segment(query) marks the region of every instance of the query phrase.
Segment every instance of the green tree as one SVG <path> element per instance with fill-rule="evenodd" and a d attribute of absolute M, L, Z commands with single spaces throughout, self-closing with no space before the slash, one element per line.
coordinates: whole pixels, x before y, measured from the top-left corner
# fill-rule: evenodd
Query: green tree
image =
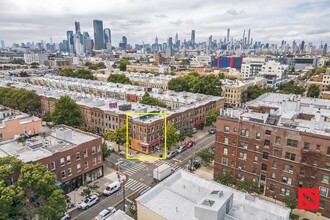
<path fill-rule="evenodd" d="M 42 120 L 46 122 L 51 122 L 52 121 L 51 117 L 51 113 L 49 112 L 47 112 L 43 115 Z"/>
<path fill-rule="evenodd" d="M 80 195 L 84 197 L 87 197 L 93 194 L 93 193 L 97 193 L 99 191 L 97 191 L 99 187 L 97 184 L 97 182 L 93 182 L 93 184 L 85 184 Z"/>
<path fill-rule="evenodd" d="M 128 60 L 129 59 L 123 59 L 119 62 L 118 66 L 121 71 L 126 71 L 127 67 L 127 65 L 129 65 L 130 64 Z"/>
<path fill-rule="evenodd" d="M 322 67 L 319 67 L 315 69 L 315 74 L 319 74 L 324 73 L 326 72 L 326 68 Z"/>
<path fill-rule="evenodd" d="M 102 143 L 102 152 L 103 160 L 110 155 L 110 151 L 109 151 L 106 143 L 104 143 L 106 142 Z"/>
<path fill-rule="evenodd" d="M 214 110 L 216 111 L 210 111 L 206 113 L 205 118 L 205 125 L 207 126 L 211 126 L 216 120 L 219 115 L 219 110 Z"/>
<path fill-rule="evenodd" d="M 235 178 L 233 178 L 233 176 L 228 173 L 224 174 L 220 174 L 214 177 L 214 181 L 224 185 L 229 186 L 234 185 L 236 182 Z"/>
<path fill-rule="evenodd" d="M 320 93 L 320 90 L 318 86 L 314 84 L 313 84 L 311 85 L 310 85 L 307 92 L 307 96 L 309 97 L 313 97 L 318 98 Z"/>
<path fill-rule="evenodd" d="M 166 126 L 166 147 L 169 149 L 171 149 L 171 147 L 176 145 L 180 139 L 179 134 L 178 135 L 177 131 L 172 122 L 168 122 Z"/>
<path fill-rule="evenodd" d="M 94 78 L 92 71 L 88 69 L 80 69 L 68 68 L 64 68 L 66 69 L 62 69 L 59 74 L 61 76 L 72 77 L 77 78 L 88 79 L 95 80 L 96 78 L 95 76 Z"/>
<path fill-rule="evenodd" d="M 11 61 L 8 63 L 14 64 L 18 64 L 22 65 L 25 64 L 24 60 L 22 59 L 15 59 Z"/>
<path fill-rule="evenodd" d="M 242 182 L 238 184 L 237 185 L 237 189 L 241 191 L 251 193 L 255 193 L 259 194 L 261 193 L 260 189 L 257 184 L 251 181 L 245 181 L 243 182 Z"/>
<path fill-rule="evenodd" d="M 305 88 L 302 86 L 298 86 L 294 85 L 294 83 L 295 82 L 291 81 L 290 82 L 280 85 L 278 89 L 277 88 L 276 92 L 286 94 L 300 94 L 300 95 L 304 93 L 305 92 Z"/>
<path fill-rule="evenodd" d="M 47 167 L 39 163 L 35 164 L 26 164 L 15 157 L 9 156 L 11 157 L 4 157 L 0 158 L 0 219 L 32 219 L 38 214 L 41 219 L 60 219 L 62 215 L 66 210 L 66 205 L 65 198 L 62 191 L 58 187 L 54 175 L 48 171 Z"/>
<path fill-rule="evenodd" d="M 255 86 L 249 86 L 247 89 L 247 100 L 252 100 L 257 98 L 262 95 L 266 93 L 273 92 L 273 89 L 271 88 L 263 88 L 257 85 L 253 85 Z"/>
<path fill-rule="evenodd" d="M 151 105 L 153 106 L 157 106 L 161 107 L 166 108 L 166 104 L 163 102 L 155 98 L 151 97 L 149 93 L 147 92 L 145 92 L 145 93 L 142 97 L 140 101 L 141 104 Z"/>
<path fill-rule="evenodd" d="M 214 160 L 214 152 L 210 152 L 212 151 L 208 148 L 204 148 L 206 149 L 203 149 L 199 151 L 198 151 L 196 155 L 200 157 L 203 163 L 207 166 Z"/>
<path fill-rule="evenodd" d="M 74 127 L 78 127 L 81 124 L 82 120 L 80 109 L 78 104 L 72 99 L 68 96 L 62 96 L 60 99 L 55 102 L 55 106 L 54 111 L 51 112 L 51 117 L 52 121 L 56 124 L 63 124 Z"/>
<path fill-rule="evenodd" d="M 296 197 L 291 196 L 287 196 L 285 197 L 284 197 L 282 201 L 283 201 L 283 202 L 286 206 L 287 207 L 291 209 L 292 209 L 292 210 L 297 208 L 297 205 L 298 201 Z"/>
<path fill-rule="evenodd" d="M 20 77 L 28 77 L 29 76 L 27 72 L 25 71 L 21 71 L 19 74 Z"/>
<path fill-rule="evenodd" d="M 132 84 L 132 83 L 128 77 L 127 78 L 125 74 L 110 74 L 107 80 L 108 80 L 108 82 L 118 83 L 125 84 Z"/>
<path fill-rule="evenodd" d="M 108 140 L 115 142 L 118 146 L 118 152 L 120 152 L 120 145 L 123 145 L 126 141 L 126 126 L 123 126 L 118 128 L 114 131 L 108 131 L 103 134 L 104 137 Z"/>

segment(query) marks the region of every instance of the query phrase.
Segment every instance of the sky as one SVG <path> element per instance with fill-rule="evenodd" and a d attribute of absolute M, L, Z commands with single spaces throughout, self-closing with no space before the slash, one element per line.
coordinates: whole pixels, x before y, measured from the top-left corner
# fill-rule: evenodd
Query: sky
<path fill-rule="evenodd" d="M 294 39 L 298 44 L 303 40 L 317 44 L 321 42 L 330 44 L 330 0 L 216 0 L 0 0 L 0 40 L 4 40 L 7 46 L 15 42 L 38 42 L 42 40 L 49 42 L 51 37 L 55 43 L 66 39 L 66 30 L 74 30 L 74 22 L 79 21 L 81 25 L 81 32 L 87 31 L 93 37 L 93 19 L 103 20 L 103 28 L 110 28 L 112 32 L 112 41 L 114 46 L 118 46 L 121 36 L 126 35 L 129 44 L 154 43 L 156 34 L 160 43 L 165 42 L 168 37 L 174 37 L 177 32 L 180 40 L 190 40 L 191 30 L 196 30 L 196 42 L 206 41 L 211 34 L 215 40 L 224 39 L 227 28 L 231 28 L 231 37 L 241 40 L 244 30 L 251 29 L 251 35 L 254 41 L 274 43 L 280 43 L 285 39 L 290 45 Z"/>

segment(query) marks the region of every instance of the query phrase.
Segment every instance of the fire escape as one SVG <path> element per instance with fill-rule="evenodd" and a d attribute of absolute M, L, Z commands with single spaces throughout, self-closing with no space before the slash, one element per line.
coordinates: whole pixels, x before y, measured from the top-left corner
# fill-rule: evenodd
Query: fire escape
<path fill-rule="evenodd" d="M 316 175 L 318 170 L 318 166 L 320 166 L 321 160 L 321 153 L 317 151 L 312 151 L 308 149 L 302 149 L 301 152 L 302 157 L 299 165 L 301 170 L 298 177 L 299 181 L 303 182 L 303 187 L 315 187 L 315 184 L 317 181 Z"/>

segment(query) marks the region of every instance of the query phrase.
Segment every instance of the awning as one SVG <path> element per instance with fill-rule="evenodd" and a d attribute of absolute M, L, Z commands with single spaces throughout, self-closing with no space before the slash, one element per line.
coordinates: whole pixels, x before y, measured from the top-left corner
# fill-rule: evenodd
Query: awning
<path fill-rule="evenodd" d="M 64 184 L 61 182 L 57 182 L 57 184 L 61 189 L 61 186 Z"/>
<path fill-rule="evenodd" d="M 196 121 L 194 125 L 197 126 L 202 124 L 202 121 L 198 120 L 200 121 Z"/>

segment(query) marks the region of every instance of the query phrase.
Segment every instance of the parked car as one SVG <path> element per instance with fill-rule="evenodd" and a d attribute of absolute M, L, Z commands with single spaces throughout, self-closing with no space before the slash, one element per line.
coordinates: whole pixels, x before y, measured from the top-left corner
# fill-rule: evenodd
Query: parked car
<path fill-rule="evenodd" d="M 215 134 L 216 132 L 216 128 L 211 128 L 209 132 L 211 134 Z"/>
<path fill-rule="evenodd" d="M 107 186 L 103 192 L 104 195 L 107 196 L 108 196 L 116 192 L 120 189 L 121 185 L 122 184 L 118 181 L 116 181 L 112 183 Z"/>
<path fill-rule="evenodd" d="M 166 159 L 171 159 L 178 153 L 175 151 L 168 151 L 167 154 Z"/>
<path fill-rule="evenodd" d="M 197 128 L 193 128 L 192 130 L 193 134 L 197 133 Z"/>
<path fill-rule="evenodd" d="M 92 206 L 99 202 L 99 200 L 98 196 L 94 195 L 90 195 L 92 196 L 87 197 L 83 202 L 78 205 L 78 208 L 85 209 L 87 209 Z"/>
<path fill-rule="evenodd" d="M 64 213 L 64 214 L 61 218 L 61 220 L 70 220 L 71 218 L 69 214 L 68 213 Z"/>
<path fill-rule="evenodd" d="M 112 207 L 109 207 L 101 211 L 97 217 L 96 216 L 96 220 L 104 220 L 108 218 L 110 216 L 116 212 L 116 208 Z"/>
<path fill-rule="evenodd" d="M 193 141 L 189 141 L 186 145 L 187 149 L 188 148 L 192 147 L 195 143 Z"/>
<path fill-rule="evenodd" d="M 186 145 L 181 145 L 183 146 L 178 147 L 177 152 L 180 153 L 186 150 L 187 149 Z"/>

